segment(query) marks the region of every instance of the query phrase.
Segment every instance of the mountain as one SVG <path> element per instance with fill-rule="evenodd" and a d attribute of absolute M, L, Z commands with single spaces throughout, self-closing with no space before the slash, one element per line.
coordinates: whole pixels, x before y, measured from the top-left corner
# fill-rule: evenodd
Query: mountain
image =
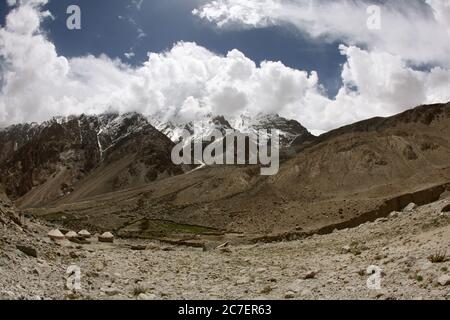
<path fill-rule="evenodd" d="M 199 141 L 201 138 L 210 136 L 213 130 L 217 130 L 221 132 L 225 135 L 228 130 L 238 133 L 246 134 L 251 133 L 257 134 L 259 130 L 279 130 L 280 136 L 280 146 L 287 148 L 293 145 L 299 145 L 304 143 L 308 143 L 316 139 L 310 132 L 297 121 L 284 118 L 276 114 L 266 114 L 260 113 L 253 117 L 247 114 L 243 114 L 239 116 L 228 119 L 223 116 L 215 116 L 210 114 L 196 121 L 175 124 L 172 122 L 162 122 L 156 119 L 152 119 L 151 122 L 155 127 L 170 138 L 173 142 L 178 142 L 181 137 L 183 130 L 188 130 L 191 134 L 192 141 Z"/>
<path fill-rule="evenodd" d="M 280 129 L 282 146 L 287 147 L 294 143 L 311 141 L 315 138 L 297 122 L 274 115 L 259 115 L 253 119 L 248 116 L 242 116 L 237 120 L 229 121 L 222 116 L 209 115 L 198 121 L 175 125 L 169 122 L 165 123 L 138 113 L 129 113 L 121 115 L 114 113 L 63 117 L 57 117 L 40 124 L 35 123 L 14 125 L 0 131 L 0 181 L 5 186 L 6 192 L 20 206 L 26 207 L 43 205 L 62 198 L 77 199 L 138 186 L 163 178 L 182 173 L 193 168 L 173 166 L 170 156 L 174 143 L 178 142 L 184 128 L 190 132 L 194 141 L 200 141 L 214 130 L 220 130 L 224 135 L 228 131 L 244 133 L 255 132 L 261 129 Z"/>
<path fill-rule="evenodd" d="M 281 117 L 277 114 L 264 114 L 260 113 L 254 118 L 247 115 L 241 115 L 240 118 L 236 119 L 232 122 L 235 129 L 243 133 L 256 133 L 260 130 L 279 130 L 280 134 L 280 145 L 283 147 L 289 147 L 293 145 L 298 145 L 314 141 L 315 137 L 304 127 L 299 122 Z"/>
<path fill-rule="evenodd" d="M 341 229 L 358 225 L 367 221 L 386 216 L 393 211 L 400 210 L 411 202 L 422 204 L 434 201 L 449 187 L 450 175 L 450 104 L 439 104 L 418 107 L 389 118 L 375 118 L 353 124 L 333 131 L 319 137 L 289 158 L 282 161 L 279 173 L 271 177 L 260 176 L 260 168 L 256 166 L 215 166 L 153 182 L 135 189 L 100 195 L 86 199 L 82 202 L 61 199 L 54 207 L 42 209 L 39 213 L 54 218 L 63 215 L 77 221 L 79 214 L 91 217 L 90 224 L 101 228 L 107 219 L 109 228 L 136 235 L 152 234 L 147 228 L 154 228 L 158 221 L 168 221 L 183 225 L 194 225 L 231 233 L 240 232 L 248 236 L 268 237 L 273 235 L 310 232 L 329 232 L 336 228 Z M 129 223 L 134 221 L 141 221 L 136 225 Z"/>
<path fill-rule="evenodd" d="M 164 165 L 170 164 L 168 149 L 161 153 L 161 173 L 165 170 L 175 174 L 160 174 L 157 179 L 133 180 L 127 169 L 125 184 L 114 187 L 109 175 L 116 178 L 118 172 L 123 172 L 121 164 L 136 163 L 134 150 L 143 150 L 137 140 L 144 144 L 149 133 L 140 129 L 141 116 L 136 115 L 117 121 L 128 123 L 122 127 L 112 120 L 105 120 L 101 130 L 95 130 L 95 142 L 102 145 L 102 160 L 71 187 L 70 193 L 53 201 L 34 201 L 33 190 L 17 201 L 23 207 L 41 206 L 35 213 L 58 220 L 63 216 L 67 223 L 82 223 L 87 218 L 90 226 L 102 230 L 106 228 L 133 235 L 154 234 L 149 228 L 173 232 L 196 226 L 197 230 L 215 230 L 219 232 L 239 232 L 252 237 L 277 238 L 274 235 L 310 232 L 325 232 L 357 225 L 366 221 L 386 216 L 392 211 L 399 210 L 410 202 L 422 204 L 436 200 L 447 188 L 450 178 L 450 104 L 437 104 L 418 107 L 389 118 L 373 118 L 344 127 L 309 140 L 288 157 L 282 159 L 279 174 L 269 177 L 261 176 L 259 166 L 212 166 L 182 174 L 182 169 L 177 167 L 170 171 Z M 261 119 L 250 119 L 240 127 L 234 122 L 221 117 L 210 117 L 204 133 L 211 128 L 257 128 L 257 124 L 280 123 L 277 116 L 266 116 Z M 282 129 L 295 138 L 302 129 L 294 123 L 280 120 L 283 125 Z M 173 142 L 150 125 L 148 129 L 164 145 L 173 146 Z M 164 224 L 169 222 L 183 227 L 171 229 Z M 15 156 L 27 149 L 26 144 L 15 152 Z M 37 148 L 34 157 L 39 160 L 41 148 Z M 78 161 L 82 168 L 87 161 Z M 59 142 L 65 135 L 58 135 Z M 114 147 L 108 148 L 110 142 Z"/>
<path fill-rule="evenodd" d="M 41 205 L 71 194 L 76 186 L 89 176 L 97 177 L 94 184 L 87 188 L 92 195 L 147 183 L 164 177 L 182 173 L 182 169 L 172 164 L 170 155 L 173 144 L 169 139 L 154 128 L 142 115 L 135 113 L 120 115 L 111 113 L 94 116 L 86 115 L 54 118 L 41 124 L 26 124 L 12 126 L 0 131 L 0 149 L 2 153 L 0 165 L 0 178 L 8 195 L 20 205 L 29 206 Z"/>

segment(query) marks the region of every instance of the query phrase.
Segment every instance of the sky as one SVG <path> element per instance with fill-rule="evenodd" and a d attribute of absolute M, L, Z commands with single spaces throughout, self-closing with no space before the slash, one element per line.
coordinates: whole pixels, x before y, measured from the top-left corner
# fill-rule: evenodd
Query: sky
<path fill-rule="evenodd" d="M 45 121 L 51 116 L 112 111 L 123 112 L 135 111 L 156 117 L 163 121 L 187 122 L 211 113 L 238 118 L 241 114 L 274 113 L 297 120 L 314 132 L 320 133 L 357 121 L 376 116 L 389 116 L 420 104 L 450 101 L 450 2 L 445 0 L 229 0 L 7 0 L 0 2 L 0 124 L 5 125 L 27 121 Z M 74 3 L 81 9 L 80 30 L 69 30 L 65 22 L 70 16 L 65 10 Z"/>

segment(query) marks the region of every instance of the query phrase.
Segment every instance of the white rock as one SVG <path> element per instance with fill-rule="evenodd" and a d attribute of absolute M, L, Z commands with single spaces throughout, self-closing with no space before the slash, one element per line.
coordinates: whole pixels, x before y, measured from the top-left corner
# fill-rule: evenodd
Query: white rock
<path fill-rule="evenodd" d="M 255 271 L 258 273 L 264 273 L 268 270 L 265 268 L 259 268 Z"/>
<path fill-rule="evenodd" d="M 342 247 L 342 253 L 346 254 L 351 252 L 351 246 L 349 245 L 345 245 L 347 246 Z"/>
<path fill-rule="evenodd" d="M 157 296 L 153 294 L 143 293 L 141 293 L 140 295 L 139 293 L 138 300 L 156 300 L 157 298 Z"/>
<path fill-rule="evenodd" d="M 95 270 L 98 272 L 103 271 L 106 266 L 107 265 L 103 262 L 99 261 L 97 261 L 94 266 Z"/>
<path fill-rule="evenodd" d="M 391 217 L 389 218 L 397 218 L 399 215 L 399 213 L 395 211 L 393 212 L 391 212 L 389 216 Z"/>
<path fill-rule="evenodd" d="M 417 208 L 418 207 L 415 203 L 411 203 L 407 205 L 403 210 L 403 212 L 411 212 Z"/>
<path fill-rule="evenodd" d="M 307 289 L 305 289 L 301 292 L 301 296 L 304 297 L 309 297 L 313 295 L 311 290 Z"/>
<path fill-rule="evenodd" d="M 114 288 L 103 288 L 100 290 L 109 296 L 113 296 L 117 295 L 122 294 L 122 291 L 120 289 Z"/>
<path fill-rule="evenodd" d="M 301 292 L 304 288 L 304 280 L 298 279 L 299 280 L 295 280 L 293 283 L 288 286 L 288 290 L 297 293 Z"/>
<path fill-rule="evenodd" d="M 239 277 L 236 282 L 236 284 L 240 285 L 247 284 L 251 282 L 251 278 L 248 276 L 242 276 L 244 277 Z"/>
<path fill-rule="evenodd" d="M 444 275 L 440 277 L 439 276 L 438 282 L 441 286 L 445 286 L 450 285 L 450 276 L 448 275 Z"/>

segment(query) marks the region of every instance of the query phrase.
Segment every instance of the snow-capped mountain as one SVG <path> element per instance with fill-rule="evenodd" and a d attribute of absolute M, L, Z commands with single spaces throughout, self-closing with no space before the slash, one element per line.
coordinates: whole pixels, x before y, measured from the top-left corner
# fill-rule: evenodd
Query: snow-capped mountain
<path fill-rule="evenodd" d="M 30 198 L 21 200 L 28 205 L 37 205 L 41 202 L 67 196 L 79 187 L 80 181 L 93 180 L 91 186 L 82 192 L 93 194 L 112 191 L 149 182 L 159 178 L 183 173 L 183 168 L 172 164 L 171 153 L 175 143 L 179 142 L 185 129 L 190 133 L 191 142 L 205 144 L 202 138 L 209 137 L 215 129 L 225 135 L 231 131 L 235 133 L 258 133 L 258 130 L 279 130 L 282 148 L 311 141 L 314 137 L 298 122 L 275 115 L 259 115 L 252 117 L 245 115 L 231 119 L 220 116 L 208 115 L 196 121 L 186 123 L 162 122 L 155 118 L 132 112 L 124 114 L 108 113 L 97 115 L 84 115 L 53 118 L 40 124 L 35 123 L 14 125 L 0 131 L 0 182 L 4 185 L 9 196 L 15 199 L 25 196 Z"/>
<path fill-rule="evenodd" d="M 22 124 L 9 127 L 0 131 L 0 177 L 8 195 L 15 199 L 20 198 L 26 194 L 31 196 L 33 203 L 65 196 L 72 192 L 78 182 L 98 173 L 96 185 L 88 190 L 92 193 L 108 191 L 112 191 L 138 184 L 143 184 L 157 179 L 161 176 L 167 176 L 183 173 L 182 169 L 174 165 L 170 158 L 173 142 L 153 127 L 143 115 L 136 113 L 119 114 L 110 113 L 98 115 L 87 115 L 63 117 L 56 117 L 40 124 Z"/>
<path fill-rule="evenodd" d="M 221 132 L 225 135 L 227 131 L 231 130 L 235 132 L 244 134 L 249 133 L 253 133 L 258 134 L 259 130 L 267 130 L 269 133 L 273 130 L 278 130 L 280 134 L 280 142 L 282 147 L 288 147 L 294 144 L 299 144 L 312 141 L 315 137 L 297 121 L 284 118 L 276 114 L 259 114 L 253 118 L 248 113 L 235 118 L 227 119 L 223 116 L 218 116 L 208 115 L 194 122 L 175 124 L 171 122 L 164 123 L 152 118 L 150 122 L 159 130 L 167 136 L 174 142 L 178 142 L 182 136 L 183 128 L 191 133 L 191 140 L 198 142 L 204 137 L 210 136 L 214 129 Z"/>

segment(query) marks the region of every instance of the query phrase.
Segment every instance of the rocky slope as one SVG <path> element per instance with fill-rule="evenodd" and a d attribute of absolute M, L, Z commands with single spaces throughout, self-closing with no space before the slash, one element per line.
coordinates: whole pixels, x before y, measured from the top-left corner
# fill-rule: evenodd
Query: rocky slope
<path fill-rule="evenodd" d="M 44 204 L 71 194 L 78 183 L 87 177 L 96 176 L 95 186 L 91 186 L 88 191 L 92 194 L 102 193 L 144 184 L 164 177 L 182 173 L 181 168 L 174 166 L 170 160 L 170 154 L 173 144 L 169 139 L 151 126 L 144 116 L 134 113 L 124 115 L 106 114 L 98 116 L 76 116 L 65 118 L 55 118 L 42 124 L 16 125 L 0 131 L 0 148 L 2 155 L 0 166 L 0 178 L 5 187 L 7 194 L 23 206 L 35 206 Z"/>
<path fill-rule="evenodd" d="M 98 243 L 94 237 L 89 244 L 76 244 L 66 241 L 51 242 L 45 235 L 53 226 L 26 219 L 23 226 L 0 223 L 2 231 L 0 238 L 0 299 L 187 299 L 427 299 L 450 300 L 450 294 L 450 241 L 449 193 L 442 195 L 440 200 L 421 207 L 410 206 L 401 212 L 394 212 L 387 218 L 365 223 L 356 228 L 337 231 L 327 235 L 317 235 L 298 241 L 275 243 L 235 244 L 219 247 L 225 238 L 200 248 L 173 246 L 148 240 L 118 239 L 112 244 Z M 67 287 L 69 266 L 80 267 L 81 289 L 77 290 Z M 370 266 L 379 267 L 380 289 L 368 288 L 367 281 L 373 275 L 368 272 Z"/>

